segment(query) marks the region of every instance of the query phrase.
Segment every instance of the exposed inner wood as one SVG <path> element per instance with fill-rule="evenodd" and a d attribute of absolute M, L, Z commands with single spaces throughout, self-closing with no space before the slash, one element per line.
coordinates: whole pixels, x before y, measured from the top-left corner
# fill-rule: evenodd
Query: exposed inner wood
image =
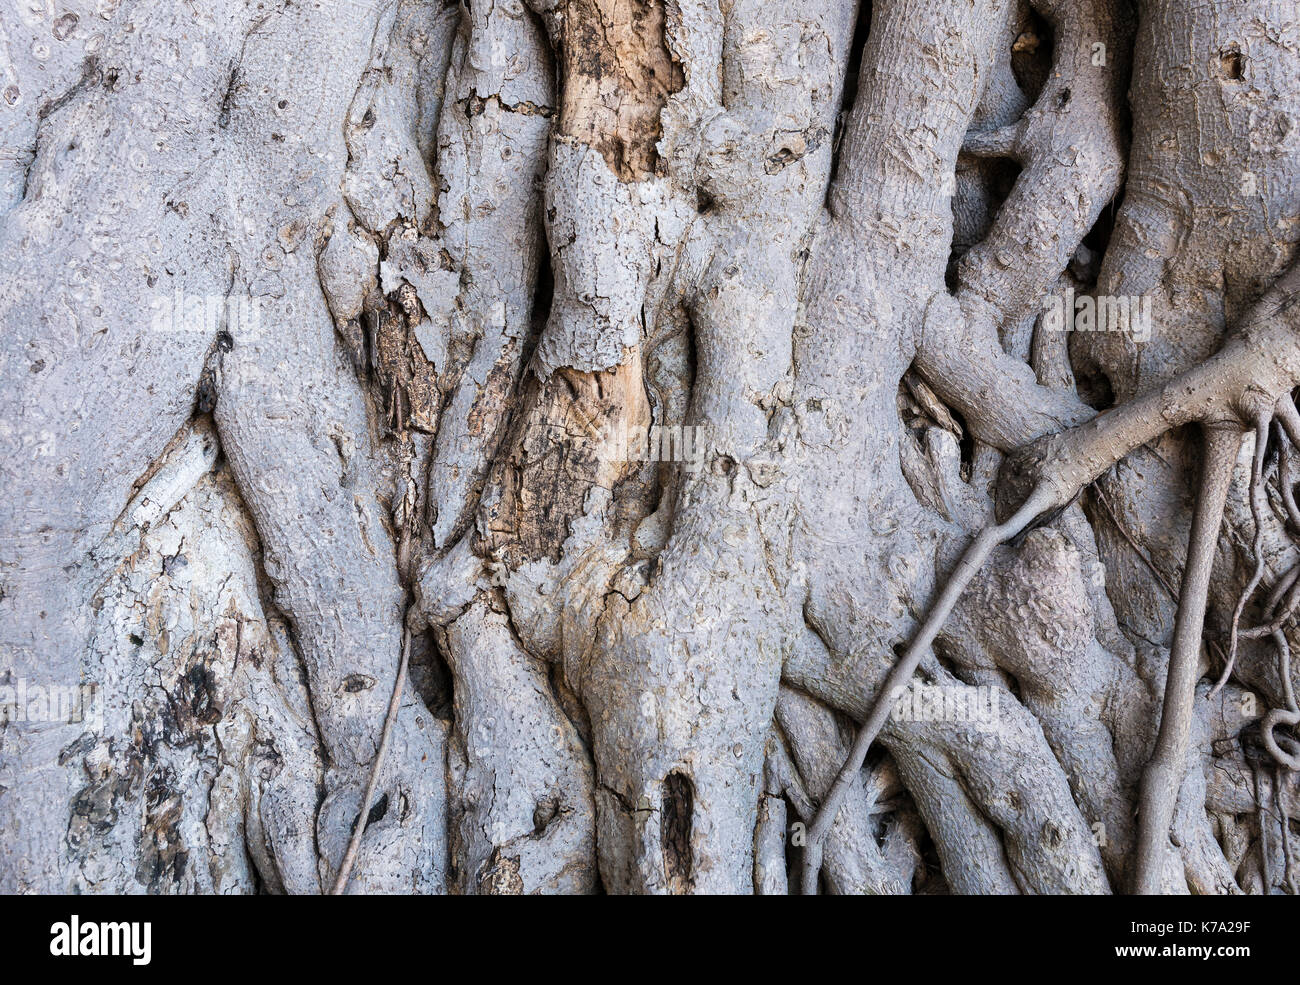
<path fill-rule="evenodd" d="M 669 97 L 684 86 L 684 72 L 668 46 L 665 35 L 665 6 L 662 0 L 569 0 L 563 15 L 561 58 L 563 85 L 559 132 L 595 147 L 622 181 L 639 181 L 659 172 L 661 163 L 655 146 L 662 134 L 660 114 Z"/>
<path fill-rule="evenodd" d="M 526 398 L 532 409 L 514 436 L 512 449 L 488 485 L 501 489 L 500 498 L 484 507 L 489 550 L 512 567 L 546 557 L 558 561 L 573 518 L 582 515 L 588 493 L 596 486 L 612 490 L 641 467 L 635 447 L 625 448 L 620 436 L 644 434 L 652 418 L 643 378 L 641 349 L 630 350 L 621 364 L 609 370 L 592 373 L 560 369 L 544 384 L 532 379 Z"/>

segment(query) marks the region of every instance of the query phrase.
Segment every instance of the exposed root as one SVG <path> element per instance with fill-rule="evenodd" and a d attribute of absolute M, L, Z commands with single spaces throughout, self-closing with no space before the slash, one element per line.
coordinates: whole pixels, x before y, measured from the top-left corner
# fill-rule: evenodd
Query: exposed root
<path fill-rule="evenodd" d="M 978 572 L 994 547 L 1011 539 L 1020 533 L 1051 504 L 1051 490 L 1045 486 L 1034 490 L 1017 512 L 1005 522 L 985 528 L 968 547 L 908 649 L 890 671 L 868 716 L 859 729 L 848 758 L 819 809 L 809 830 L 802 879 L 802 890 L 805 895 L 815 895 L 817 874 L 820 869 L 825 839 L 851 782 L 861 769 L 871 744 L 885 723 L 892 709 L 894 692 L 908 683 L 967 584 Z"/>
<path fill-rule="evenodd" d="M 1266 749 L 1279 765 L 1293 771 L 1300 771 L 1300 751 L 1293 743 L 1290 752 L 1282 749 L 1274 732 L 1278 726 L 1294 726 L 1300 723 L 1300 710 L 1297 706 L 1291 678 L 1290 649 L 1284 634 L 1279 629 L 1271 635 L 1279 651 L 1279 675 L 1286 703 L 1284 708 L 1274 708 L 1266 714 L 1261 724 L 1261 739 Z"/>
<path fill-rule="evenodd" d="M 1154 752 L 1142 779 L 1138 823 L 1138 840 L 1133 880 L 1134 893 L 1143 894 L 1158 893 L 1169 842 L 1169 830 L 1182 781 L 1192 717 L 1210 575 L 1233 468 L 1241 440 L 1238 432 L 1207 430 L 1201 488 L 1194 516 L 1180 598 L 1176 628 L 1170 655 L 1160 727 Z"/>
<path fill-rule="evenodd" d="M 1240 620 L 1246 605 L 1263 578 L 1265 566 L 1263 547 L 1264 526 L 1262 519 L 1265 507 L 1263 481 L 1263 467 L 1270 426 L 1269 419 L 1261 419 L 1256 425 L 1250 492 L 1250 507 L 1255 530 L 1252 546 L 1252 552 L 1255 558 L 1255 566 L 1250 579 L 1239 597 L 1232 616 L 1229 634 L 1229 648 L 1226 663 L 1212 691 L 1212 696 L 1218 693 L 1226 683 L 1234 667 L 1238 650 Z"/>
<path fill-rule="evenodd" d="M 407 675 L 410 652 L 410 628 L 404 626 L 400 661 L 390 703 L 386 715 L 380 740 L 361 801 L 349 843 L 331 890 L 331 895 L 342 895 L 346 888 L 368 820 L 371 806 L 401 701 Z"/>
<path fill-rule="evenodd" d="M 1290 812 L 1288 802 L 1289 795 L 1283 770 L 1279 767 L 1275 770 L 1274 797 L 1278 810 L 1278 817 L 1282 835 L 1282 847 L 1285 863 L 1285 877 L 1288 889 L 1292 895 L 1300 895 L 1300 885 L 1297 881 L 1297 875 L 1292 848 L 1290 826 Z M 1289 767 L 1294 770 L 1295 766 Z"/>

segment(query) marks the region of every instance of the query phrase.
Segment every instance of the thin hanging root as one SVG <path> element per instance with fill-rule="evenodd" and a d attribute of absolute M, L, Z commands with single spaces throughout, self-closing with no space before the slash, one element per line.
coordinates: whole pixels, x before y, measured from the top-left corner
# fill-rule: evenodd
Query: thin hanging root
<path fill-rule="evenodd" d="M 1210 693 L 1211 698 L 1215 697 L 1226 684 L 1234 667 L 1239 645 L 1239 633 L 1240 621 L 1246 605 L 1263 578 L 1265 567 L 1263 548 L 1263 516 L 1265 505 L 1263 474 L 1265 452 L 1271 422 L 1268 418 L 1257 421 L 1249 499 L 1254 531 L 1252 550 L 1255 560 L 1255 565 L 1251 578 L 1239 597 L 1232 617 L 1229 636 L 1229 652 L 1221 675 Z"/>
<path fill-rule="evenodd" d="M 1300 758 L 1283 750 L 1277 741 L 1273 731 L 1279 726 L 1292 726 L 1300 724 L 1300 715 L 1291 681 L 1291 665 L 1289 645 L 1282 631 L 1278 630 L 1271 634 L 1279 652 L 1279 672 L 1286 707 L 1271 709 L 1261 722 L 1261 739 L 1266 749 L 1279 765 L 1293 771 L 1300 770 Z"/>
<path fill-rule="evenodd" d="M 1270 795 L 1267 775 L 1262 765 L 1255 768 L 1255 791 L 1258 808 L 1256 816 L 1259 827 L 1258 849 L 1260 858 L 1262 881 L 1262 893 L 1270 896 L 1274 882 L 1272 860 L 1270 822 L 1276 799 Z"/>
<path fill-rule="evenodd" d="M 1300 504 L 1297 504 L 1294 493 L 1294 487 L 1297 480 L 1295 453 L 1296 446 L 1288 439 L 1290 432 L 1283 425 L 1283 439 L 1280 443 L 1278 482 L 1287 516 L 1294 533 L 1300 533 Z"/>
<path fill-rule="evenodd" d="M 993 548 L 1017 536 L 1035 519 L 1055 504 L 1054 488 L 1044 483 L 1036 487 L 1013 516 L 1000 525 L 985 527 L 968 547 L 909 647 L 887 676 L 871 710 L 858 732 L 846 762 L 840 770 L 808 829 L 802 874 L 802 894 L 815 896 L 825 841 L 845 795 L 861 770 L 870 747 L 892 710 L 894 693 L 907 684 L 969 582 L 979 571 Z"/>
<path fill-rule="evenodd" d="M 1264 616 L 1269 622 L 1239 632 L 1240 639 L 1257 639 L 1272 636 L 1284 627 L 1300 604 L 1300 565 L 1296 565 L 1287 571 L 1274 587 L 1264 607 Z M 1277 608 L 1282 603 L 1281 611 Z"/>
<path fill-rule="evenodd" d="M 1159 731 L 1153 753 L 1142 778 L 1139 798 L 1138 839 L 1133 878 L 1133 892 L 1141 896 L 1160 893 L 1160 878 L 1178 792 L 1181 786 L 1192 718 L 1209 581 L 1221 523 L 1243 433 L 1234 429 L 1204 429 L 1205 452 L 1201 484 L 1190 536 L 1168 669 Z"/>
<path fill-rule="evenodd" d="M 346 888 L 365 828 L 384 759 L 400 704 L 408 669 L 411 633 L 409 627 L 404 626 L 401 654 L 397 676 L 385 718 L 382 733 L 347 850 L 342 861 L 334 884 L 330 895 L 342 895 Z"/>
<path fill-rule="evenodd" d="M 1269 618 L 1274 618 L 1278 612 L 1277 607 L 1285 597 L 1290 605 L 1290 597 L 1296 590 L 1297 582 L 1300 582 L 1300 563 L 1290 567 L 1270 593 L 1265 606 L 1264 615 Z M 1258 635 L 1271 635 L 1276 629 L 1270 629 L 1266 632 L 1258 633 Z"/>
<path fill-rule="evenodd" d="M 1297 705 L 1291 678 L 1291 658 L 1289 645 L 1282 629 L 1300 604 L 1300 564 L 1287 572 L 1271 595 L 1264 613 L 1271 621 L 1250 635 L 1269 635 L 1277 648 L 1279 660 L 1279 676 L 1284 698 L 1284 707 L 1271 710 L 1260 723 L 1263 744 L 1279 766 L 1278 793 L 1279 799 L 1286 795 L 1280 769 L 1300 770 L 1300 757 L 1282 749 L 1273 733 L 1278 726 L 1294 726 L 1300 723 L 1300 709 Z M 1278 424 L 1283 432 L 1279 447 L 1279 481 L 1286 510 L 1293 527 L 1300 529 L 1300 514 L 1294 498 L 1295 467 L 1295 450 L 1300 447 L 1300 415 L 1289 394 L 1279 400 L 1276 408 Z M 1283 841 L 1287 867 L 1286 878 L 1293 893 L 1297 892 L 1291 857 L 1288 814 L 1283 808 Z M 1275 608 L 1285 593 L 1286 603 L 1281 612 L 1275 615 Z"/>
<path fill-rule="evenodd" d="M 1293 447 L 1300 448 L 1300 414 L 1291 396 L 1287 394 L 1278 401 L 1275 409 L 1276 419 L 1290 440 Z"/>
<path fill-rule="evenodd" d="M 384 722 L 380 740 L 366 785 L 356 822 L 330 894 L 342 895 L 346 888 L 365 828 L 385 755 L 400 705 L 408 670 L 411 635 L 409 620 L 411 610 L 408 604 L 407 617 L 403 623 L 401 651 L 397 675 Z M 408 583 L 411 555 L 412 526 L 415 507 L 415 496 L 408 494 L 402 502 L 402 533 L 398 548 L 399 569 Z M 402 438 L 405 466 L 409 478 L 414 453 L 409 432 L 403 432 Z"/>

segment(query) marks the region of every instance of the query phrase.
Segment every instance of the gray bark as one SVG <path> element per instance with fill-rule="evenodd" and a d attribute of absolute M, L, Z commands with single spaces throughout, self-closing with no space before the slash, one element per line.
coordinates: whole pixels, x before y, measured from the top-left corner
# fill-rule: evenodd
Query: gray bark
<path fill-rule="evenodd" d="M 0 891 L 130 893 L 1111 893 L 1295 893 L 1300 876 L 1297 621 L 1300 335 L 1300 12 L 1292 0 L 688 0 L 324 0 L 314 3 L 23 0 L 0 21 L 0 655 Z M 1107 330 L 1060 332 L 1049 312 L 1068 293 L 1119 317 Z"/>

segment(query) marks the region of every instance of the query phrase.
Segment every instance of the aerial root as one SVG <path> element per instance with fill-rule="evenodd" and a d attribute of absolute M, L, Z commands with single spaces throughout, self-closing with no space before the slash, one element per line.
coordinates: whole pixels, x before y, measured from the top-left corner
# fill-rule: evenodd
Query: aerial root
<path fill-rule="evenodd" d="M 1274 799 L 1277 807 L 1281 828 L 1281 843 L 1285 869 L 1284 874 L 1288 889 L 1292 895 L 1300 895 L 1300 890 L 1293 860 L 1290 827 L 1289 790 L 1282 766 L 1275 768 L 1274 783 Z"/>
<path fill-rule="evenodd" d="M 1209 694 L 1210 698 L 1215 697 L 1226 684 L 1234 667 L 1239 646 L 1239 631 L 1241 617 L 1248 602 L 1262 580 L 1265 568 L 1263 547 L 1264 531 L 1263 514 L 1266 506 L 1264 492 L 1264 462 L 1271 421 L 1267 418 L 1261 418 L 1255 424 L 1255 445 L 1253 458 L 1249 497 L 1254 533 L 1252 544 L 1252 553 L 1255 559 L 1255 566 L 1250 579 L 1240 595 L 1234 610 L 1230 626 L 1228 655 L 1221 675 Z"/>
<path fill-rule="evenodd" d="M 378 746 L 346 852 L 342 860 L 330 895 L 342 895 L 346 888 L 367 822 L 382 766 L 400 705 L 408 670 L 411 634 L 409 627 L 404 626 L 401 654 L 397 675 Z"/>
<path fill-rule="evenodd" d="M 1134 894 L 1159 894 L 1164 862 L 1170 843 L 1170 829 L 1187 759 L 1188 738 L 1194 713 L 1195 692 L 1210 577 L 1224 510 L 1243 433 L 1235 429 L 1204 429 L 1205 454 L 1199 494 L 1193 518 L 1170 655 L 1158 734 L 1152 756 L 1143 774 L 1139 791 L 1138 837 L 1133 876 Z"/>
<path fill-rule="evenodd" d="M 1294 771 L 1300 770 L 1300 751 L 1293 746 L 1290 752 L 1282 749 L 1274 732 L 1278 726 L 1294 726 L 1300 723 L 1300 711 L 1297 707 L 1291 676 L 1291 665 L 1289 644 L 1280 629 L 1271 634 L 1279 652 L 1279 671 L 1286 707 L 1271 709 L 1261 721 L 1261 738 L 1264 746 L 1279 766 Z"/>
<path fill-rule="evenodd" d="M 1300 724 L 1300 711 L 1297 707 L 1291 676 L 1290 649 L 1283 630 L 1300 607 L 1300 564 L 1292 566 L 1278 581 L 1265 601 L 1262 625 L 1240 630 L 1239 621 L 1246 604 L 1262 580 L 1264 565 L 1262 545 L 1265 498 L 1263 477 L 1266 439 L 1271 425 L 1276 424 L 1279 430 L 1278 457 L 1278 481 L 1283 505 L 1293 536 L 1300 536 L 1300 513 L 1295 500 L 1296 452 L 1300 445 L 1300 414 L 1288 393 L 1277 403 L 1272 421 L 1262 419 L 1257 423 L 1250 492 L 1250 506 L 1255 529 L 1252 546 L 1256 564 L 1251 579 L 1239 597 L 1229 632 L 1229 652 L 1215 692 L 1223 686 L 1234 666 L 1239 640 L 1270 638 L 1276 647 L 1279 661 L 1279 678 L 1284 698 L 1284 706 L 1268 711 L 1261 723 L 1261 737 L 1263 744 L 1278 766 L 1290 770 L 1300 770 L 1300 751 L 1288 740 L 1291 749 L 1284 749 L 1275 733 L 1276 728 Z"/>
<path fill-rule="evenodd" d="M 825 840 L 851 783 L 861 770 L 871 745 L 884 725 L 893 707 L 893 695 L 898 689 L 906 686 L 964 590 L 978 572 L 993 549 L 1018 535 L 1055 502 L 1053 486 L 1045 483 L 1037 485 L 1020 508 L 1005 523 L 984 527 L 967 548 L 911 644 L 887 676 L 866 719 L 859 729 L 848 757 L 819 808 L 807 832 L 801 882 L 803 895 L 815 895 Z"/>

